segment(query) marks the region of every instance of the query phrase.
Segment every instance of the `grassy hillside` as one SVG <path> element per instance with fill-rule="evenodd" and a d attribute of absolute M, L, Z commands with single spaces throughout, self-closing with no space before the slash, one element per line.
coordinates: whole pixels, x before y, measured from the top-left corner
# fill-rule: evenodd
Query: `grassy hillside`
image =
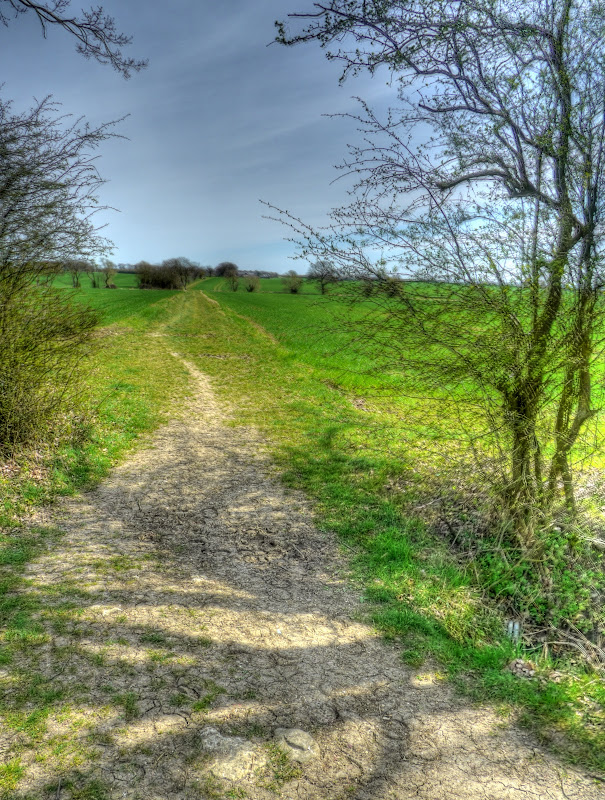
<path fill-rule="evenodd" d="M 90 412 L 80 439 L 43 451 L 23 452 L 4 468 L 0 483 L 6 532 L 2 540 L 5 600 L 0 603 L 9 642 L 25 636 L 29 628 L 26 594 L 15 600 L 21 567 L 41 543 L 20 524 L 28 507 L 98 481 L 129 446 L 168 417 L 188 391 L 187 376 L 172 351 L 185 356 L 211 377 L 216 390 L 233 409 L 237 424 L 252 424 L 263 429 L 287 483 L 305 490 L 315 503 L 318 524 L 339 534 L 364 593 L 367 615 L 400 649 L 405 662 L 417 666 L 437 658 L 444 674 L 478 699 L 496 702 L 504 715 L 517 715 L 569 757 L 605 771 L 605 689 L 597 677 L 568 655 L 555 664 L 537 648 L 528 652 L 505 637 L 502 595 L 493 581 L 500 578 L 490 553 L 477 552 L 472 560 L 434 525 L 432 489 L 440 485 L 439 458 L 447 465 L 448 454 L 440 443 L 430 452 L 424 447 L 438 421 L 419 421 L 414 441 L 407 418 L 423 411 L 419 401 L 377 393 L 370 377 L 357 374 L 369 364 L 345 348 L 346 342 L 332 325 L 330 308 L 318 294 L 286 295 L 273 279 L 260 294 L 224 291 L 224 282 L 211 278 L 183 292 L 82 289 L 77 299 L 95 304 L 104 314 L 97 351 L 90 356 Z M 537 675 L 533 680 L 520 679 L 505 668 L 514 655 L 534 660 Z M 558 683 L 548 678 L 554 665 L 565 673 Z M 513 571 L 506 574 L 508 584 L 517 579 Z"/>

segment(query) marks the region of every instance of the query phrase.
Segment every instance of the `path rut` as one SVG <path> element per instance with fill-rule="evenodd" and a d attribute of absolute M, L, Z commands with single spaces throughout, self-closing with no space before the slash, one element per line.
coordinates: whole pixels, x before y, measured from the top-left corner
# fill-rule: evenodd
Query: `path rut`
<path fill-rule="evenodd" d="M 204 374 L 188 363 L 196 391 L 189 408 L 157 433 L 149 446 L 132 455 L 98 489 L 47 512 L 37 521 L 59 526 L 66 534 L 31 566 L 30 575 L 51 608 L 58 591 L 72 586 L 83 612 L 68 618 L 64 629 L 42 648 L 41 666 L 49 681 L 71 686 L 81 712 L 72 717 L 74 752 L 85 753 L 79 760 L 25 757 L 27 771 L 19 789 L 41 798 L 42 788 L 58 778 L 56 799 L 69 798 L 70 780 L 96 779 L 110 798 L 157 800 L 222 797 L 381 800 L 385 798 L 435 800 L 552 800 L 605 798 L 604 785 L 562 764 L 536 744 L 530 735 L 507 725 L 491 709 L 470 706 L 433 673 L 404 666 L 395 648 L 358 620 L 360 595 L 348 580 L 334 537 L 315 528 L 306 498 L 281 486 L 256 431 L 230 425 Z M 311 759 L 300 764 L 285 762 L 273 745 L 277 729 L 302 729 L 314 739 Z M 46 748 L 66 723 L 58 717 L 50 721 Z"/>

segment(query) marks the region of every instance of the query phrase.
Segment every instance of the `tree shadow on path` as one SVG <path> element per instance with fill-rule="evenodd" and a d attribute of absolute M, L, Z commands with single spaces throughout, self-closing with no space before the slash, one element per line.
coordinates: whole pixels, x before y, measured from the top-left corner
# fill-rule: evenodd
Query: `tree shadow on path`
<path fill-rule="evenodd" d="M 286 491 L 270 474 L 270 465 L 254 431 L 227 428 L 203 382 L 195 408 L 157 433 L 152 446 L 135 454 L 96 490 L 45 516 L 65 533 L 29 566 L 27 591 L 46 636 L 22 649 L 4 675 L 5 702 L 14 699 L 15 712 L 1 735 L 7 762 L 19 758 L 25 771 L 12 796 L 62 800 L 121 798 L 152 800 L 225 797 L 381 800 L 385 798 L 480 798 L 484 800 L 605 797 L 601 787 L 579 773 L 567 772 L 524 733 L 501 726 L 491 710 L 469 707 L 433 674 L 420 675 L 404 666 L 396 650 L 355 617 L 360 599 L 348 582 L 334 540 L 315 528 L 304 497 Z M 318 746 L 314 757 L 293 770 L 274 747 L 277 728 L 299 728 L 310 734 Z M 46 697 L 45 714 L 37 728 L 30 722 L 40 695 Z"/>

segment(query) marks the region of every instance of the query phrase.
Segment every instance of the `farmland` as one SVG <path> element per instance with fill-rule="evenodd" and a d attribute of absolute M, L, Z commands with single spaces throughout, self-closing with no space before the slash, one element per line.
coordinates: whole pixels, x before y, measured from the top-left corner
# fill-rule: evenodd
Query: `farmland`
<path fill-rule="evenodd" d="M 397 647 L 408 666 L 437 663 L 451 681 L 474 698 L 495 703 L 502 715 L 520 719 L 573 759 L 598 770 L 605 767 L 603 731 L 604 690 L 596 677 L 564 653 L 556 664 L 538 650 L 522 651 L 504 635 L 506 586 L 510 581 L 485 554 L 453 546 L 440 528 L 434 511 L 437 488 L 454 504 L 461 488 L 439 438 L 453 420 L 422 419 L 420 401 L 394 395 L 397 375 L 390 380 L 390 392 L 381 392 L 367 357 L 355 354 L 332 321 L 332 304 L 307 286 L 301 295 L 283 294 L 279 280 L 263 281 L 261 293 L 229 292 L 221 279 L 207 279 L 184 292 L 82 289 L 75 292 L 78 300 L 92 305 L 100 311 L 99 346 L 90 358 L 89 411 L 81 438 L 60 444 L 59 449 L 21 453 L 4 471 L 2 481 L 4 523 L 11 532 L 4 539 L 7 602 L 2 607 L 11 650 L 39 634 L 31 606 L 13 600 L 25 564 L 42 544 L 17 524 L 32 507 L 97 483 L 114 464 L 176 411 L 193 390 L 179 354 L 209 377 L 219 399 L 230 412 L 231 426 L 250 425 L 262 432 L 287 485 L 304 491 L 313 503 L 319 528 L 337 532 L 351 561 L 352 578 L 364 595 L 364 613 Z M 515 655 L 530 657 L 538 664 L 545 681 L 522 681 L 504 668 Z M 567 677 L 555 683 L 546 678 L 553 666 L 566 670 Z M 38 698 L 36 709 L 42 713 L 53 700 Z"/>

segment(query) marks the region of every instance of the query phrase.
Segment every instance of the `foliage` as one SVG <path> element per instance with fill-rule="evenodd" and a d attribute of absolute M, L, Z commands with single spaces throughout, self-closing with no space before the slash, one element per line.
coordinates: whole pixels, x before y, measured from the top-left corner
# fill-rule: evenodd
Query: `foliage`
<path fill-rule="evenodd" d="M 56 436 L 54 428 L 60 415 L 66 407 L 71 407 L 72 416 L 77 416 L 78 398 L 81 391 L 81 373 L 79 368 L 85 355 L 91 353 L 92 333 L 98 319 L 93 311 L 73 305 L 69 296 L 47 287 L 30 287 L 20 292 L 4 296 L 0 306 L 0 327 L 3 334 L 0 338 L 0 449 L 5 454 L 21 443 Z M 0 281 L 0 298 L 3 287 Z"/>

